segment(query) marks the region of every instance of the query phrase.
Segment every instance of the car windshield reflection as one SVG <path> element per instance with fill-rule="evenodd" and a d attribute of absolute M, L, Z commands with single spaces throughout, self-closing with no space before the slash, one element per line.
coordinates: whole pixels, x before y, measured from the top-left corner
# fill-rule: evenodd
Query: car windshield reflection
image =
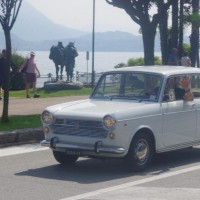
<path fill-rule="evenodd" d="M 113 100 L 117 99 L 128 100 L 149 101 L 158 101 L 159 96 L 163 77 L 161 75 L 146 73 L 121 72 L 115 73 L 117 72 L 113 73 L 107 73 L 102 76 L 97 85 L 91 97 L 93 99 Z"/>

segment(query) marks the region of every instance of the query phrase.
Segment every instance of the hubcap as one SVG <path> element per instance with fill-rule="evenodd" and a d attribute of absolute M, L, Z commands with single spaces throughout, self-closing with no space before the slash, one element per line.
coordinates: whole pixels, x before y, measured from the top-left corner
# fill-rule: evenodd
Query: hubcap
<path fill-rule="evenodd" d="M 141 141 L 140 139 L 136 145 L 135 150 L 135 156 L 137 160 L 138 164 L 143 165 L 147 160 L 149 156 L 149 147 L 147 142 L 145 141 L 147 140 L 143 140 L 143 138 Z"/>

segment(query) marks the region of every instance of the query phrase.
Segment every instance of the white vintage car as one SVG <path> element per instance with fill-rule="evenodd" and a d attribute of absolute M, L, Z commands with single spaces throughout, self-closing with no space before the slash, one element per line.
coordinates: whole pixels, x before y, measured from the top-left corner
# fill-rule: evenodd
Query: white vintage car
<path fill-rule="evenodd" d="M 50 147 L 56 160 L 62 164 L 73 164 L 79 157 L 102 158 L 124 158 L 133 170 L 141 171 L 147 168 L 151 162 L 154 154 L 189 147 L 200 144 L 200 69 L 190 67 L 172 66 L 142 66 L 138 67 L 130 67 L 118 69 L 104 73 L 100 78 L 89 99 L 55 105 L 46 108 L 41 116 L 45 135 L 45 139 L 40 143 L 44 146 Z"/>

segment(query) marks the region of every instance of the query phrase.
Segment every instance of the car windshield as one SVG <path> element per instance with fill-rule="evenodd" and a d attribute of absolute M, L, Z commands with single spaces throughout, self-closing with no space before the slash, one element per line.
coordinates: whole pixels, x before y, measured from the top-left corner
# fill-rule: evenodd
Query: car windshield
<path fill-rule="evenodd" d="M 158 99 L 160 91 L 163 78 L 161 75 L 153 74 L 149 73 L 121 72 L 114 72 L 112 73 L 105 73 L 100 79 L 92 95 L 91 96 L 92 99 L 105 99 L 109 100 L 120 99 L 128 100 L 149 101 L 158 101 Z"/>

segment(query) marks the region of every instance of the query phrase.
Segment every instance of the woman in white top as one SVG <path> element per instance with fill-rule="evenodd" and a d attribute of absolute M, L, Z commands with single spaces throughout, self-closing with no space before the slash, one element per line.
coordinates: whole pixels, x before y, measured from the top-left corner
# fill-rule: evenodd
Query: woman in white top
<path fill-rule="evenodd" d="M 188 53 L 186 52 L 184 52 L 184 55 L 181 59 L 181 65 L 184 66 L 191 67 L 191 61 L 189 57 L 188 58 Z"/>

